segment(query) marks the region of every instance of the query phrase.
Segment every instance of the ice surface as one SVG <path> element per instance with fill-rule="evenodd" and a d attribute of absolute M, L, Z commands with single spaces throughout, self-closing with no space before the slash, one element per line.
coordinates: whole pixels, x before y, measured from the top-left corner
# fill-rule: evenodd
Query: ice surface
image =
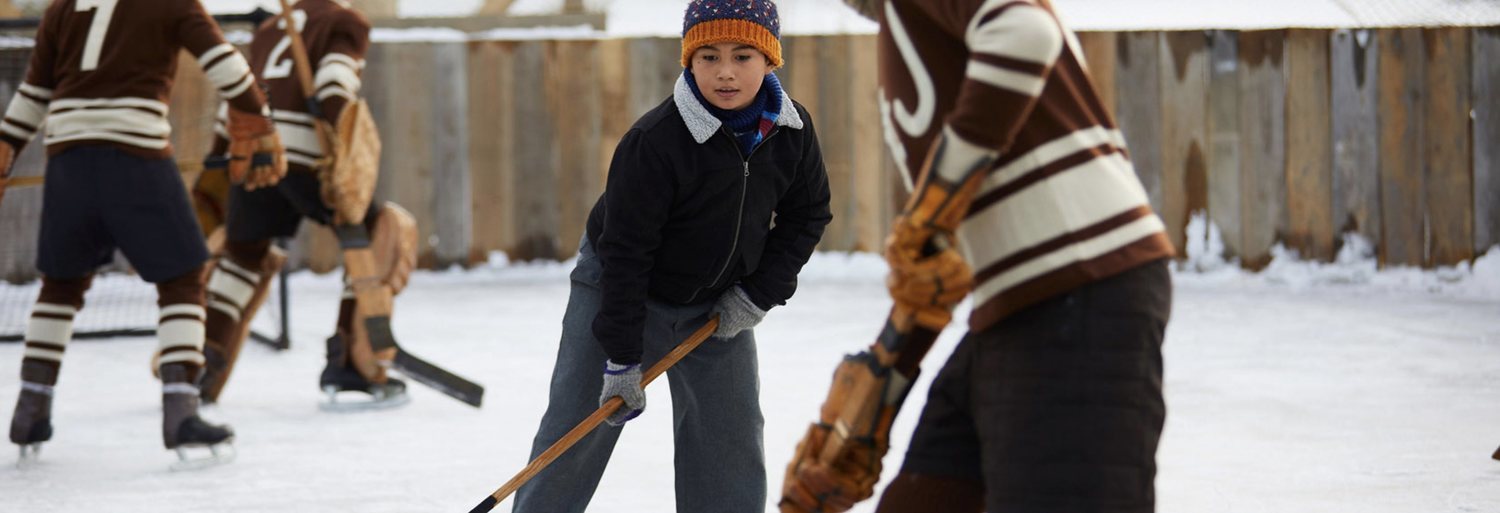
<path fill-rule="evenodd" d="M 1359 511 L 1373 513 L 1500 511 L 1500 463 L 1489 459 L 1500 437 L 1500 253 L 1494 250 L 1471 269 L 1375 271 L 1354 255 L 1347 266 L 1288 262 L 1286 253 L 1265 273 L 1251 274 L 1226 266 L 1204 272 L 1176 272 L 1175 307 L 1165 347 L 1168 420 L 1159 455 L 1158 511 L 1165 513 Z M 419 272 L 397 302 L 395 332 L 410 351 L 488 386 L 486 406 L 476 411 L 413 383 L 413 403 L 404 409 L 350 415 L 318 412 L 317 377 L 340 289 L 337 276 L 293 275 L 292 350 L 279 353 L 251 342 L 210 420 L 231 422 L 237 431 L 238 461 L 198 473 L 169 473 L 171 454 L 160 448 L 158 386 L 146 368 L 155 341 L 141 338 L 72 344 L 57 391 L 54 437 L 40 465 L 22 472 L 0 459 L 0 511 L 229 512 L 296 511 L 465 511 L 523 467 L 542 410 L 567 291 L 567 263 L 515 264 L 498 255 L 477 269 Z M 804 273 L 800 290 L 788 305 L 772 311 L 758 331 L 770 490 L 779 490 L 783 466 L 821 401 L 837 358 L 871 342 L 889 305 L 881 283 L 884 264 L 873 255 L 818 254 Z M 629 424 L 596 496 L 612 511 L 650 513 L 673 511 L 671 431 L 667 388 L 648 389 L 653 409 Z M 895 471 L 925 394 L 929 371 L 898 421 L 886 479 Z M 0 402 L 8 408 L 16 392 L 21 345 L 0 344 Z M 950 328 L 927 361 L 930 370 L 949 354 L 962 330 Z M 870 501 L 854 511 L 873 511 Z"/>

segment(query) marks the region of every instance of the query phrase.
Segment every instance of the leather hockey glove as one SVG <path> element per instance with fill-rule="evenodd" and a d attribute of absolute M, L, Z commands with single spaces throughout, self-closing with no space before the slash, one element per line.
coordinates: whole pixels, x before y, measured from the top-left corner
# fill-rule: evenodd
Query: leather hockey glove
<path fill-rule="evenodd" d="M 625 403 L 605 420 L 612 426 L 621 426 L 640 415 L 646 407 L 646 397 L 641 385 L 642 373 L 640 364 L 623 365 L 610 361 L 606 361 L 603 379 L 603 385 L 599 402 L 601 406 L 614 397 L 619 396 Z"/>
<path fill-rule="evenodd" d="M 0 201 L 3 201 L 4 194 L 8 184 L 11 169 L 15 156 L 15 149 L 9 143 L 0 142 Z"/>
<path fill-rule="evenodd" d="M 833 383 L 820 411 L 820 422 L 810 425 L 786 471 L 780 508 L 783 513 L 846 512 L 856 503 L 872 496 L 882 469 L 881 459 L 888 450 L 890 426 L 911 382 L 879 360 L 875 353 L 869 351 L 847 357 L 836 367 Z"/>
<path fill-rule="evenodd" d="M 232 182 L 242 184 L 247 191 L 275 185 L 286 174 L 287 168 L 284 149 L 271 118 L 265 115 L 244 112 L 231 108 L 228 115 L 229 147 L 230 160 L 229 175 Z"/>
<path fill-rule="evenodd" d="M 966 297 L 973 287 L 973 275 L 964 257 L 951 245 L 938 248 L 936 252 L 924 256 L 924 246 L 932 240 L 948 240 L 934 236 L 934 228 L 917 226 L 905 215 L 897 218 L 892 234 L 887 238 L 884 255 L 890 270 L 887 276 L 887 286 L 894 303 L 913 313 L 916 324 L 935 331 L 941 331 L 951 320 L 953 308 Z"/>

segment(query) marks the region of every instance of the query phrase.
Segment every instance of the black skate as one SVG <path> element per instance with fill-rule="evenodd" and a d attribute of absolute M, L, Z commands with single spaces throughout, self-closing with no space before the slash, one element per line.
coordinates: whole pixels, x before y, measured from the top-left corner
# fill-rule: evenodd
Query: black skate
<path fill-rule="evenodd" d="M 404 381 L 394 378 L 388 378 L 384 384 L 372 384 L 352 368 L 332 365 L 325 368 L 320 378 L 320 384 L 325 396 L 325 401 L 319 405 L 323 411 L 347 412 L 392 409 L 406 404 L 410 401 Z M 344 394 L 345 400 L 339 400 L 343 392 L 355 392 L 368 398 L 348 400 L 348 396 L 354 394 Z"/>
<path fill-rule="evenodd" d="M 352 412 L 391 409 L 407 404 L 410 399 L 406 392 L 406 385 L 401 379 L 389 378 L 382 384 L 372 383 L 346 364 L 344 344 L 340 335 L 336 334 L 327 340 L 328 348 L 328 361 L 320 376 L 320 386 L 326 398 L 320 405 L 321 410 L 335 412 Z M 356 393 L 343 395 L 361 395 L 367 398 L 340 401 L 340 394 L 347 392 Z"/>
<path fill-rule="evenodd" d="M 186 382 L 186 369 L 179 365 L 169 365 L 162 368 L 163 388 L 163 441 L 166 448 L 177 452 L 178 460 L 172 465 L 171 470 L 194 470 L 232 462 L 235 455 L 232 445 L 234 434 L 231 428 L 207 423 L 198 414 L 200 392 L 197 387 Z M 208 449 L 209 455 L 193 455 L 189 449 L 204 449 Z"/>
<path fill-rule="evenodd" d="M 19 446 L 18 468 L 27 468 L 38 462 L 42 443 L 50 440 L 53 430 L 50 421 L 50 410 L 52 395 L 51 387 L 23 381 L 22 388 L 12 420 L 10 432 L 10 440 Z"/>
<path fill-rule="evenodd" d="M 53 433 L 50 417 L 53 395 L 53 387 L 49 384 L 56 383 L 58 370 L 55 363 L 44 363 L 29 359 L 23 359 L 21 373 L 21 389 L 13 416 L 10 431 L 10 440 L 19 446 L 19 457 L 17 466 L 24 468 L 32 465 L 39 461 L 41 444 L 50 440 Z"/>

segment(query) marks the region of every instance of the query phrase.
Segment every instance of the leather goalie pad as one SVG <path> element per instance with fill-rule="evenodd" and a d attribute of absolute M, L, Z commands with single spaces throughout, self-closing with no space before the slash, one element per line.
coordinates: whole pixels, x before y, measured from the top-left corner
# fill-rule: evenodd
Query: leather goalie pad
<path fill-rule="evenodd" d="M 345 250 L 344 255 L 348 283 L 354 294 L 356 306 L 351 329 L 349 353 L 354 368 L 369 381 L 378 384 L 386 382 L 386 368 L 396 355 L 397 347 L 382 347 L 372 342 L 369 321 L 383 319 L 387 326 L 393 310 L 393 297 L 404 288 L 416 263 L 418 231 L 415 220 L 408 212 L 396 204 L 387 202 L 382 207 L 370 235 L 370 247 Z"/>
<path fill-rule="evenodd" d="M 897 410 L 910 383 L 872 353 L 865 352 L 845 358 L 836 369 L 833 383 L 820 411 L 820 422 L 810 425 L 786 471 L 780 508 L 783 513 L 824 512 L 847 511 L 856 503 L 872 496 L 882 468 L 881 460 L 889 448 L 889 432 Z"/>
<path fill-rule="evenodd" d="M 381 145 L 378 131 L 366 101 L 362 99 L 346 106 L 341 113 L 337 123 L 337 142 L 334 146 L 335 155 L 332 164 L 321 169 L 319 174 L 322 199 L 325 205 L 334 210 L 338 224 L 361 221 L 372 200 L 379 172 Z"/>
<path fill-rule="evenodd" d="M 226 384 L 235 365 L 239 354 L 250 334 L 252 322 L 268 296 L 271 285 L 284 265 L 287 258 L 284 252 L 272 244 L 255 270 L 259 276 L 252 295 L 246 304 L 228 340 L 218 341 L 209 338 L 205 339 L 205 349 L 212 346 L 222 358 L 222 367 L 211 373 L 206 372 L 200 386 L 202 397 L 215 402 Z M 217 268 L 219 260 L 228 257 L 221 253 L 214 259 L 213 268 Z M 216 361 L 208 364 L 215 365 Z"/>

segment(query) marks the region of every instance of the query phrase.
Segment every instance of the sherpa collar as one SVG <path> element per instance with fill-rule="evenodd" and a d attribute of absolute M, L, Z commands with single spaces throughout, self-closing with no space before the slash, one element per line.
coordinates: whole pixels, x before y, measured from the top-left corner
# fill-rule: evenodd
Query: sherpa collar
<path fill-rule="evenodd" d="M 679 76 L 674 89 L 674 101 L 696 143 L 703 144 L 722 128 L 722 122 L 704 107 L 697 99 L 691 90 L 684 76 Z M 776 125 L 793 129 L 803 129 L 803 122 L 793 103 L 783 87 L 781 94 L 781 110 L 777 118 Z"/>

